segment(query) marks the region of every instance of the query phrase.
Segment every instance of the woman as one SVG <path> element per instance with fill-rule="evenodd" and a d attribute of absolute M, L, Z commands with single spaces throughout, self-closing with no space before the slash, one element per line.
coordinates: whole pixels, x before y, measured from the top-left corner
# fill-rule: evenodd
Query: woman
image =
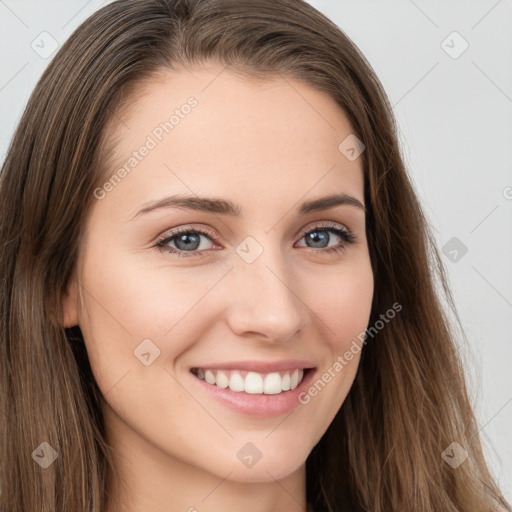
<path fill-rule="evenodd" d="M 303 1 L 116 0 L 84 22 L 59 51 L 37 85 L 14 136 L 0 176 L 1 276 L 1 389 L 3 421 L 0 510 L 5 511 L 231 511 L 465 511 L 511 510 L 486 467 L 454 337 L 434 283 L 439 278 L 448 303 L 454 307 L 436 248 L 400 156 L 392 112 L 384 91 L 363 55 L 335 25 Z"/>

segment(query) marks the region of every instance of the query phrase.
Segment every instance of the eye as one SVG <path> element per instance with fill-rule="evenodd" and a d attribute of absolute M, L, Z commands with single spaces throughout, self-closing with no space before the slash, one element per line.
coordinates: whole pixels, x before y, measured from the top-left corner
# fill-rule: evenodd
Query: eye
<path fill-rule="evenodd" d="M 341 227 L 336 224 L 330 223 L 324 224 L 317 224 L 302 232 L 302 238 L 306 237 L 306 241 L 312 243 L 314 247 L 308 246 L 309 248 L 318 249 L 318 248 L 324 253 L 336 253 L 347 249 L 347 246 L 356 242 L 356 238 L 354 234 L 345 227 Z M 341 238 L 341 242 L 336 245 L 326 248 L 326 246 L 331 240 L 331 236 L 327 233 L 334 233 L 335 237 Z"/>
<path fill-rule="evenodd" d="M 203 252 L 197 252 L 198 248 L 205 249 L 201 244 L 201 237 L 203 237 L 216 240 L 213 234 L 205 230 L 187 227 L 175 230 L 159 241 L 156 244 L 157 249 L 174 254 L 180 257 L 197 256 L 204 256 Z M 175 244 L 174 248 L 172 244 Z"/>
<path fill-rule="evenodd" d="M 184 227 L 171 232 L 157 242 L 155 246 L 158 250 L 169 253 L 175 254 L 179 257 L 199 256 L 200 257 L 204 256 L 207 249 L 202 245 L 201 238 L 203 237 L 212 241 L 217 242 L 215 235 L 206 230 L 188 227 Z M 307 243 L 313 244 L 313 246 L 306 246 L 316 252 L 327 253 L 338 252 L 346 249 L 348 245 L 356 242 L 356 237 L 350 230 L 332 223 L 315 225 L 302 232 L 301 239 L 306 238 Z M 329 233 L 342 240 L 336 245 L 325 248 L 331 240 Z"/>

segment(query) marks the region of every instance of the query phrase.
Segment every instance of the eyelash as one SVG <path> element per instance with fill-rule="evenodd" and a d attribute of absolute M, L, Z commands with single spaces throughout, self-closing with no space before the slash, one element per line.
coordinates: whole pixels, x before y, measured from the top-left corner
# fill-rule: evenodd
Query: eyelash
<path fill-rule="evenodd" d="M 206 230 L 187 227 L 183 228 L 179 228 L 157 241 L 154 247 L 160 251 L 177 255 L 179 257 L 203 257 L 205 251 L 187 251 L 170 248 L 167 244 L 182 234 L 190 234 L 203 235 L 209 237 L 213 242 L 218 243 L 217 239 L 214 234 Z M 322 249 L 308 248 L 316 252 L 330 253 L 338 253 L 346 250 L 347 246 L 356 242 L 357 238 L 351 231 L 346 228 L 342 228 L 332 223 L 316 224 L 301 232 L 300 239 L 309 234 L 316 231 L 325 231 L 332 232 L 343 240 L 342 244 L 332 247 Z"/>

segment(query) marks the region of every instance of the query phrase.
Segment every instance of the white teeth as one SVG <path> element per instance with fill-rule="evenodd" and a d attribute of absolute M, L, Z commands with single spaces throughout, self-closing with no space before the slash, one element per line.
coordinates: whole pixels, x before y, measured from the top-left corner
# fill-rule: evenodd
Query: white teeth
<path fill-rule="evenodd" d="M 261 375 L 255 372 L 248 372 L 248 373 L 245 379 L 245 392 L 251 394 L 263 394 L 263 379 Z"/>
<path fill-rule="evenodd" d="M 236 372 L 232 372 L 229 381 L 229 387 L 232 391 L 239 392 L 243 392 L 245 389 L 244 379 L 241 377 L 240 373 L 235 371 Z"/>
<path fill-rule="evenodd" d="M 263 387 L 263 392 L 266 394 L 277 394 L 282 392 L 282 387 L 281 378 L 279 373 L 270 373 L 265 377 Z"/>
<path fill-rule="evenodd" d="M 288 373 L 286 373 L 282 378 L 281 386 L 283 391 L 290 390 L 290 374 Z"/>
<path fill-rule="evenodd" d="M 241 375 L 240 371 L 206 370 L 198 369 L 196 373 L 197 377 L 220 388 L 228 388 L 232 391 L 237 392 L 244 392 L 250 394 L 278 394 L 286 391 L 295 389 L 302 380 L 305 372 L 301 369 L 297 369 L 283 373 L 275 372 L 264 375 L 256 372 L 247 372 L 245 378 Z"/>
<path fill-rule="evenodd" d="M 290 387 L 292 390 L 296 388 L 298 384 L 299 377 L 298 370 L 294 370 L 294 371 L 291 376 Z"/>
<path fill-rule="evenodd" d="M 219 370 L 218 372 L 217 370 L 216 381 L 216 385 L 220 388 L 227 388 L 229 385 L 229 379 L 225 372 Z"/>

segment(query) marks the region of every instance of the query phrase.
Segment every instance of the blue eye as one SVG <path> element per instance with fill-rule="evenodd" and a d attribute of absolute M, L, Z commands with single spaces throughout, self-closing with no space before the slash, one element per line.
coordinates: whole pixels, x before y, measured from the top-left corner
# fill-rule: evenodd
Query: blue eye
<path fill-rule="evenodd" d="M 196 255 L 197 251 L 201 245 L 201 237 L 211 238 L 209 234 L 200 230 L 184 229 L 180 229 L 157 243 L 157 247 L 164 251 L 176 254 L 179 256 L 185 256 Z M 174 243 L 175 247 L 169 246 Z M 187 254 L 193 252 L 194 254 Z"/>
<path fill-rule="evenodd" d="M 334 224 L 330 223 L 329 224 L 317 225 L 310 227 L 302 233 L 302 238 L 306 237 L 310 241 L 315 244 L 321 244 L 320 250 L 325 253 L 335 253 L 343 251 L 347 249 L 347 246 L 356 242 L 356 238 L 354 234 L 345 227 L 341 228 Z M 343 241 L 339 244 L 328 248 L 324 248 L 323 243 L 327 241 L 328 244 L 331 240 L 331 236 L 326 233 L 333 233 Z M 310 247 L 314 249 L 319 247 Z"/>
<path fill-rule="evenodd" d="M 201 246 L 201 238 L 204 237 L 215 242 L 217 241 L 213 234 L 201 229 L 187 227 L 178 229 L 168 234 L 157 242 L 155 246 L 158 250 L 176 255 L 179 257 L 200 256 L 201 257 L 205 255 L 205 250 L 198 250 Z M 336 253 L 347 249 L 347 245 L 355 243 L 356 239 L 355 235 L 346 228 L 341 228 L 334 224 L 330 223 L 322 225 L 315 225 L 302 232 L 301 239 L 305 237 L 310 242 L 318 245 L 311 247 L 307 247 L 317 252 L 330 253 L 334 252 Z M 331 240 L 330 232 L 341 239 L 341 242 L 334 246 L 324 248 L 324 242 L 328 244 Z"/>

